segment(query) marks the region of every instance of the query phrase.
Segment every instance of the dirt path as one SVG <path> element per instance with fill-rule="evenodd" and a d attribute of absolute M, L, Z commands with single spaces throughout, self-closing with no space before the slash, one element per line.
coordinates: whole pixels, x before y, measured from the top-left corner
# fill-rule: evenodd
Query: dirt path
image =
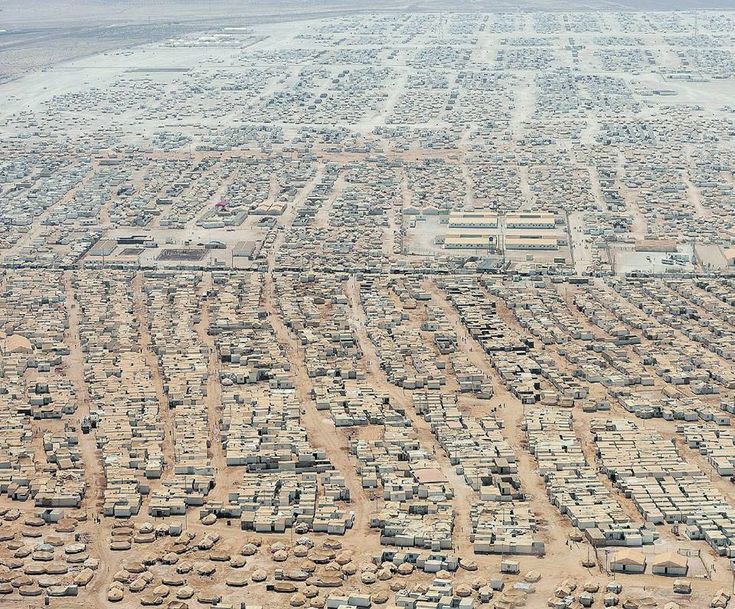
<path fill-rule="evenodd" d="M 701 194 L 699 188 L 694 185 L 691 178 L 691 169 L 695 163 L 692 157 L 693 151 L 691 146 L 686 146 L 687 169 L 681 171 L 681 178 L 686 188 L 686 200 L 691 205 L 694 212 L 699 218 L 707 219 L 712 217 L 712 211 L 703 205 Z"/>
<path fill-rule="evenodd" d="M 85 589 L 97 599 L 97 606 L 102 607 L 107 605 L 106 592 L 111 574 L 119 570 L 120 558 L 110 551 L 108 543 L 109 528 L 105 521 L 96 522 L 104 499 L 105 475 L 101 460 L 101 453 L 96 446 L 96 434 L 84 434 L 80 432 L 76 435 L 79 439 L 79 451 L 85 467 L 86 479 L 89 485 L 82 506 L 87 513 L 88 519 L 80 528 L 80 532 L 85 535 L 92 548 L 92 556 L 100 560 L 100 566 L 93 580 Z M 67 271 L 63 277 L 69 326 L 66 335 L 66 342 L 70 351 L 64 362 L 66 375 L 74 386 L 81 406 L 74 417 L 79 420 L 89 414 L 92 404 L 84 376 L 84 357 L 79 334 L 80 310 L 73 286 L 71 272 Z M 81 428 L 77 421 L 77 429 Z"/>
<path fill-rule="evenodd" d="M 162 480 L 172 475 L 174 463 L 174 418 L 173 411 L 168 408 L 168 402 L 164 387 L 164 381 L 157 357 L 153 349 L 149 323 L 149 313 L 143 288 L 144 284 L 143 273 L 139 272 L 135 276 L 131 285 L 133 301 L 133 312 L 137 321 L 141 352 L 147 368 L 151 376 L 150 381 L 155 390 L 158 403 L 159 421 L 163 428 L 163 441 L 161 449 L 164 457 L 164 469 L 161 478 L 157 480 L 150 480 L 151 493 L 143 498 L 145 505 L 149 497 L 160 487 Z M 141 513 L 145 512 L 144 504 Z"/>
<path fill-rule="evenodd" d="M 618 155 L 617 159 L 616 174 L 616 185 L 626 204 L 626 211 L 632 216 L 632 222 L 630 230 L 631 235 L 637 240 L 644 240 L 648 231 L 648 221 L 636 202 L 638 195 L 637 191 L 629 188 L 625 185 L 624 181 L 626 173 L 625 169 L 626 159 L 622 151 Z"/>
<path fill-rule="evenodd" d="M 228 471 L 221 436 L 222 410 L 222 391 L 220 382 L 221 362 L 213 336 L 208 333 L 210 322 L 210 310 L 208 302 L 204 296 L 213 286 L 212 272 L 204 274 L 203 279 L 198 289 L 201 300 L 200 309 L 200 321 L 195 328 L 199 342 L 207 347 L 207 384 L 205 402 L 209 429 L 208 438 L 208 454 L 211 463 L 215 470 L 216 487 L 210 491 L 208 497 L 209 501 L 226 501 L 228 491 L 232 488 L 228 480 L 222 479 L 230 474 L 235 475 L 237 470 Z"/>
<path fill-rule="evenodd" d="M 82 509 L 86 509 L 94 513 L 98 513 L 103 501 L 103 496 L 105 485 L 105 476 L 101 461 L 101 453 L 96 446 L 96 434 L 82 434 L 80 428 L 80 422 L 83 417 L 89 415 L 92 408 L 92 402 L 84 376 L 84 368 L 85 360 L 80 339 L 80 308 L 76 298 L 72 282 L 72 273 L 68 271 L 63 274 L 65 297 L 69 327 L 66 333 L 66 342 L 70 352 L 64 360 L 64 370 L 67 377 L 73 385 L 80 405 L 75 416 L 77 420 L 75 424 L 80 433 L 78 433 L 80 453 L 84 463 L 88 487 L 82 505 Z"/>
<path fill-rule="evenodd" d="M 345 172 L 341 171 L 338 176 L 333 185 L 330 193 L 328 197 L 322 204 L 314 217 L 314 226 L 320 228 L 328 228 L 330 223 L 330 217 L 332 216 L 334 203 L 342 195 L 347 183 L 345 179 Z"/>
<path fill-rule="evenodd" d="M 336 470 L 344 477 L 355 512 L 355 522 L 344 538 L 349 540 L 355 537 L 364 539 L 366 551 L 376 551 L 380 547 L 378 533 L 369 526 L 371 514 L 378 508 L 378 504 L 372 501 L 363 488 L 356 471 L 356 462 L 350 457 L 348 439 L 344 433 L 336 429 L 331 419 L 318 412 L 310 394 L 313 386 L 304 364 L 304 355 L 297 342 L 284 323 L 277 308 L 273 274 L 269 271 L 264 278 L 263 304 L 278 342 L 284 350 L 291 367 L 290 373 L 294 381 L 298 400 L 301 405 L 301 424 L 306 431 L 310 444 L 325 450 L 330 461 Z"/>
<path fill-rule="evenodd" d="M 454 515 L 453 546 L 456 551 L 466 545 L 469 549 L 469 537 L 471 530 L 470 511 L 472 504 L 478 500 L 477 495 L 456 472 L 433 433 L 429 424 L 415 412 L 410 397 L 404 390 L 389 382 L 386 375 L 381 368 L 381 361 L 377 350 L 368 335 L 366 325 L 367 317 L 360 303 L 359 283 L 353 276 L 346 284 L 346 293 L 351 311 L 352 329 L 363 356 L 363 360 L 367 368 L 366 376 L 371 386 L 388 395 L 392 404 L 402 407 L 416 432 L 418 439 L 424 447 L 431 449 L 439 467 L 451 485 L 454 493 L 453 506 Z"/>
<path fill-rule="evenodd" d="M 354 537 L 362 539 L 366 551 L 376 551 L 380 548 L 379 537 L 376 531 L 370 528 L 370 515 L 379 508 L 379 503 L 372 500 L 364 490 L 356 471 L 356 462 L 349 456 L 349 442 L 345 434 L 337 430 L 330 418 L 325 417 L 318 411 L 310 395 L 313 387 L 304 363 L 304 354 L 300 351 L 298 343 L 286 326 L 278 309 L 275 290 L 274 271 L 277 253 L 285 238 L 285 231 L 292 225 L 297 208 L 297 203 L 304 200 L 322 178 L 323 166 L 317 170 L 316 174 L 304 188 L 282 219 L 282 228 L 272 246 L 267 257 L 267 271 L 263 278 L 262 306 L 266 311 L 277 341 L 286 354 L 289 362 L 298 400 L 302 407 L 301 424 L 306 431 L 310 443 L 315 447 L 325 449 L 332 465 L 343 476 L 350 493 L 351 503 L 355 505 L 355 520 L 352 529 L 348 530 L 345 536 L 348 540 Z"/>
<path fill-rule="evenodd" d="M 429 282 L 426 286 L 432 295 L 432 303 L 442 309 L 458 338 L 458 343 L 465 346 L 463 350 L 470 360 L 475 365 L 493 381 L 494 395 L 492 403 L 496 405 L 496 417 L 504 423 L 503 433 L 516 454 L 518 473 L 531 508 L 539 517 L 546 548 L 546 557 L 569 555 L 570 550 L 566 544 L 568 533 L 572 530 L 572 526 L 548 500 L 544 481 L 537 473 L 536 465 L 526 447 L 525 434 L 521 428 L 523 417 L 523 407 L 519 400 L 509 392 L 491 364 L 479 343 L 470 335 L 456 311 L 436 284 Z"/>

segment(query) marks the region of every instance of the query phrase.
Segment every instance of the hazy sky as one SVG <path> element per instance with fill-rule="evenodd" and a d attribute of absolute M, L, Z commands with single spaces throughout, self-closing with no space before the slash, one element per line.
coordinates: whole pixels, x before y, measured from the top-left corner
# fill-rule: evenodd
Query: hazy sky
<path fill-rule="evenodd" d="M 5 0 L 0 7 L 0 29 L 37 25 L 46 27 L 80 25 L 92 23 L 126 23 L 153 20 L 200 20 L 219 17 L 274 16 L 284 17 L 292 13 L 295 17 L 315 12 L 365 12 L 371 10 L 444 10 L 467 11 L 542 10 L 652 10 L 735 9 L 735 0 L 359 0 L 125 0 Z"/>

